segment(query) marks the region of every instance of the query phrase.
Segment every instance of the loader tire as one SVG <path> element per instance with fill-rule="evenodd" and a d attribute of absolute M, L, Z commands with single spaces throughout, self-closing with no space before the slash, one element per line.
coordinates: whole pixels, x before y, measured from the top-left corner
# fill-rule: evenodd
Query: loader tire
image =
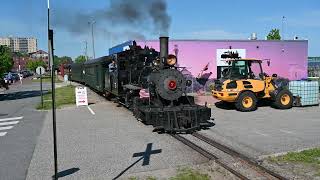
<path fill-rule="evenodd" d="M 288 89 L 284 89 L 282 90 L 277 94 L 273 103 L 273 106 L 278 109 L 288 109 L 292 108 L 293 104 L 293 96 L 291 92 Z"/>
<path fill-rule="evenodd" d="M 244 91 L 246 92 L 242 92 L 238 97 L 236 103 L 235 101 L 235 106 L 238 111 L 246 112 L 253 111 L 257 109 L 257 98 L 254 93 L 253 93 L 249 91 Z"/>

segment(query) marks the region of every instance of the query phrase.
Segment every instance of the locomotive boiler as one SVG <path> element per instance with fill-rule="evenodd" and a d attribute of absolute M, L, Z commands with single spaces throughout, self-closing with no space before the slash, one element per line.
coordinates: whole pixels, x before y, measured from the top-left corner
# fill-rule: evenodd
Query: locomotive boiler
<path fill-rule="evenodd" d="M 160 37 L 160 52 L 155 51 L 153 48 L 146 47 L 142 48 L 135 43 L 125 51 L 86 62 L 82 65 L 74 65 L 71 69 L 72 79 L 86 84 L 100 93 L 117 98 L 118 102 L 124 105 L 131 110 L 136 118 L 147 125 L 152 125 L 155 131 L 161 131 L 169 133 L 191 132 L 212 125 L 210 121 L 211 113 L 211 109 L 205 106 L 195 104 L 193 96 L 186 95 L 186 87 L 191 85 L 192 81 L 187 81 L 181 72 L 183 67 L 177 67 L 177 57 L 168 53 L 168 37 Z"/>

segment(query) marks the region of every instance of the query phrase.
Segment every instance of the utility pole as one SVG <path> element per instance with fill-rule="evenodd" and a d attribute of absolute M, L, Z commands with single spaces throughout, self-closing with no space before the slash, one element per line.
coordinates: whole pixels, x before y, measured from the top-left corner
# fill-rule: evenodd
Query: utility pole
<path fill-rule="evenodd" d="M 91 24 L 91 29 L 92 43 L 93 57 L 94 58 L 95 58 L 95 54 L 94 41 L 94 28 L 93 30 L 94 26 L 94 23 L 95 25 L 96 21 L 91 21 L 93 22 L 89 22 L 87 23 Z"/>
<path fill-rule="evenodd" d="M 85 53 L 86 61 L 88 61 L 87 47 L 87 43 L 88 43 L 85 39 L 84 44 L 85 42 Z"/>
<path fill-rule="evenodd" d="M 56 180 L 58 179 L 58 169 L 57 154 L 57 150 L 56 123 L 56 118 L 55 99 L 55 70 L 53 60 L 54 62 L 53 56 L 54 58 L 53 51 L 53 31 L 54 30 L 50 29 L 50 0 L 48 0 L 48 9 L 47 13 L 48 27 L 48 47 L 49 59 L 49 63 L 51 60 L 51 75 L 52 97 L 52 117 L 53 123 L 53 137 L 54 155 L 54 175 L 53 179 Z"/>

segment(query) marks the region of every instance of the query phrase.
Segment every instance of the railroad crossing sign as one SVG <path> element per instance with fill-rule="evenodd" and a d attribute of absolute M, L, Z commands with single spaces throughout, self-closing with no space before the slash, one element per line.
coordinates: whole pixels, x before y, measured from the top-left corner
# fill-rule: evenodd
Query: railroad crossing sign
<path fill-rule="evenodd" d="M 40 66 L 36 68 L 36 73 L 39 75 L 41 75 L 45 73 L 45 68 L 41 66 Z"/>
<path fill-rule="evenodd" d="M 152 143 L 148 143 L 146 148 L 145 152 L 134 153 L 133 156 L 133 157 L 137 157 L 142 156 L 143 160 L 143 164 L 142 164 L 143 166 L 148 165 L 149 165 L 150 162 L 150 158 L 151 154 L 157 154 L 162 152 L 162 150 L 160 149 L 152 150 Z"/>
<path fill-rule="evenodd" d="M 87 94 L 87 90 L 86 87 L 79 86 L 75 88 L 76 101 L 76 105 L 79 106 L 83 106 L 83 105 L 87 106 L 88 104 Z"/>

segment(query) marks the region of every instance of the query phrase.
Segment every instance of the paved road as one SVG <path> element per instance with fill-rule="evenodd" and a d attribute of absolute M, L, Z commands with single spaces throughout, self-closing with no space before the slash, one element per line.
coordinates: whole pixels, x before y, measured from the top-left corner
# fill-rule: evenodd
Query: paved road
<path fill-rule="evenodd" d="M 289 151 L 293 151 L 320 146 L 320 133 L 319 129 L 320 125 L 320 106 L 303 107 L 297 107 L 287 110 L 280 110 L 274 109 L 268 106 L 263 107 L 259 107 L 257 111 L 251 112 L 238 112 L 232 106 L 225 109 L 214 107 L 212 109 L 212 114 L 215 119 L 216 125 L 209 130 L 201 132 L 223 143 L 233 147 L 248 155 L 259 159 L 271 154 L 283 153 Z"/>
<path fill-rule="evenodd" d="M 0 168 L 0 179 L 13 180 L 25 179 L 30 162 L 36 143 L 37 138 L 41 130 L 44 118 L 46 113 L 44 112 L 36 111 L 34 107 L 40 100 L 39 84 L 30 82 L 30 79 L 25 79 L 23 85 L 18 83 L 11 85 L 9 90 L 0 95 Z M 45 84 L 44 89 L 48 88 L 50 84 Z"/>

